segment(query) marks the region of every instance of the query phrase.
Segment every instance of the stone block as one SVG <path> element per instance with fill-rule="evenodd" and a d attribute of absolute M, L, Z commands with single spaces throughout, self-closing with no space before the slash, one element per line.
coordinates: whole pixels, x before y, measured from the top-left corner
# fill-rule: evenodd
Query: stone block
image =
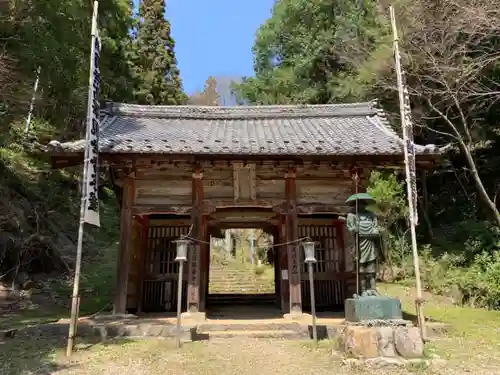
<path fill-rule="evenodd" d="M 206 313 L 204 312 L 183 312 L 181 315 L 181 319 L 195 322 L 204 322 L 206 319 Z"/>
<path fill-rule="evenodd" d="M 5 284 L 0 283 L 0 301 L 7 301 L 14 300 L 16 296 L 16 294 L 14 290 L 9 286 L 8 286 Z"/>
<path fill-rule="evenodd" d="M 394 340 L 395 348 L 398 354 L 404 358 L 409 359 L 416 358 L 420 358 L 423 356 L 424 348 L 424 344 L 418 327 L 397 327 L 394 331 Z"/>
<path fill-rule="evenodd" d="M 401 367 L 405 366 L 409 363 L 404 359 L 399 357 L 376 357 L 378 358 L 374 358 L 366 359 L 364 363 L 370 367 L 381 368 L 392 366 Z"/>
<path fill-rule="evenodd" d="M 394 341 L 394 331 L 393 327 L 376 327 L 378 343 L 378 352 L 380 357 L 396 357 L 397 355 L 395 348 Z"/>
<path fill-rule="evenodd" d="M 366 297 L 350 298 L 345 300 L 345 318 L 347 322 L 357 322 L 369 320 L 395 320 L 402 319 L 402 315 L 401 302 L 397 299 L 384 296 L 364 296 Z"/>
<path fill-rule="evenodd" d="M 97 315 L 91 318 L 90 320 L 97 322 L 111 322 L 125 320 L 135 320 L 139 318 L 135 315 L 131 314 L 103 314 L 101 315 Z"/>
<path fill-rule="evenodd" d="M 343 336 L 343 350 L 349 355 L 359 358 L 373 358 L 378 356 L 378 340 L 377 331 L 373 328 L 358 326 L 347 326 Z"/>

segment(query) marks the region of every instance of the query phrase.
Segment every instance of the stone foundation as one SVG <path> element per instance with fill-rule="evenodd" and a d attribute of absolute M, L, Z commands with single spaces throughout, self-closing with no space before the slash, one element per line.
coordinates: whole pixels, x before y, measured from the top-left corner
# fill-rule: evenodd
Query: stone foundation
<path fill-rule="evenodd" d="M 424 345 L 419 328 L 412 326 L 410 322 L 401 321 L 397 325 L 396 322 L 368 322 L 365 324 L 348 324 L 340 334 L 339 341 L 339 349 L 351 357 L 364 359 L 381 357 L 390 358 L 417 359 L 423 357 Z"/>

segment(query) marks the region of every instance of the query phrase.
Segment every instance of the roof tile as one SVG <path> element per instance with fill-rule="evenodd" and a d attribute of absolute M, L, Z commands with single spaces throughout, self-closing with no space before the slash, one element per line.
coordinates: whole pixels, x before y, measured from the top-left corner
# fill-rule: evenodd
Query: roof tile
<path fill-rule="evenodd" d="M 403 153 L 403 142 L 390 128 L 383 112 L 377 109 L 373 102 L 365 103 L 327 105 L 285 106 L 198 107 L 194 106 L 144 106 L 112 103 L 105 111 L 100 132 L 100 151 L 108 153 L 215 154 L 264 155 L 282 155 L 286 156 L 313 155 L 323 156 L 342 155 L 395 155 Z M 56 148 L 69 152 L 82 152 L 84 147 L 84 140 L 59 144 Z M 427 146 L 417 146 L 417 153 L 439 153 L 439 149 L 432 145 Z"/>

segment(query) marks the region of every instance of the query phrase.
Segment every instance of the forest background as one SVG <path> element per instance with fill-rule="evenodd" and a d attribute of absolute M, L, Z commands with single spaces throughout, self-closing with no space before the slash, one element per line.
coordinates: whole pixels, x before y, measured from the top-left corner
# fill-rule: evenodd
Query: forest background
<path fill-rule="evenodd" d="M 447 162 L 435 170 L 418 175 L 420 225 L 418 231 L 424 286 L 431 291 L 452 297 L 457 303 L 500 309 L 500 224 L 499 203 L 500 131 L 498 98 L 500 93 L 500 0 L 404 0 L 394 2 L 400 27 L 403 64 L 406 70 L 417 143 L 452 144 Z M 387 0 L 317 0 L 281 0 L 276 2 L 271 16 L 256 32 L 253 77 L 208 77 L 204 90 L 190 95 L 184 93 L 175 55 L 175 48 L 163 0 L 143 0 L 136 15 L 129 0 L 100 1 L 99 26 L 103 44 L 101 58 L 102 91 L 100 99 L 143 104 L 198 104 L 202 105 L 324 103 L 350 102 L 377 99 L 388 113 L 395 130 L 399 132 L 398 104 Z M 51 139 L 73 140 L 83 135 L 87 92 L 91 3 L 83 0 L 52 0 L 46 1 L 0 0 L 0 222 L 0 275 L 3 281 L 20 285 L 29 280 L 37 284 L 41 294 L 56 296 L 66 292 L 71 280 L 76 242 L 80 169 L 52 170 L 38 150 Z M 378 172 L 371 176 L 370 191 L 378 200 L 377 211 L 385 228 L 381 277 L 400 282 L 412 281 L 413 275 L 409 245 L 404 179 L 400 173 Z M 117 200 L 104 175 L 101 186 L 102 229 L 89 229 L 85 242 L 86 293 L 95 296 L 96 305 L 109 302 L 111 292 L 107 286 L 96 283 L 92 275 L 114 274 L 114 261 L 101 261 L 118 240 Z M 30 133 L 26 138 L 24 130 L 38 68 L 40 73 Z M 50 280 L 67 279 L 65 287 Z"/>

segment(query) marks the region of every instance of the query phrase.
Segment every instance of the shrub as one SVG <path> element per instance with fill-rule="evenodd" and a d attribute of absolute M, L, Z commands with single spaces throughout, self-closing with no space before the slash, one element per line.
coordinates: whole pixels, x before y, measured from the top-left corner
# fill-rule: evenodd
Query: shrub
<path fill-rule="evenodd" d="M 265 266 L 258 266 L 254 268 L 254 273 L 259 276 L 263 274 L 266 270 Z"/>
<path fill-rule="evenodd" d="M 451 254 L 445 254 L 438 258 L 434 258 L 427 255 L 423 255 L 423 281 L 426 288 L 430 291 L 439 294 L 453 297 L 456 303 L 460 304 L 464 304 L 475 307 L 483 307 L 493 309 L 500 309 L 500 251 L 496 251 L 491 253 L 484 251 L 476 256 L 472 262 L 468 267 L 464 267 L 464 256 L 458 256 Z M 427 254 L 431 253 L 428 249 Z"/>

